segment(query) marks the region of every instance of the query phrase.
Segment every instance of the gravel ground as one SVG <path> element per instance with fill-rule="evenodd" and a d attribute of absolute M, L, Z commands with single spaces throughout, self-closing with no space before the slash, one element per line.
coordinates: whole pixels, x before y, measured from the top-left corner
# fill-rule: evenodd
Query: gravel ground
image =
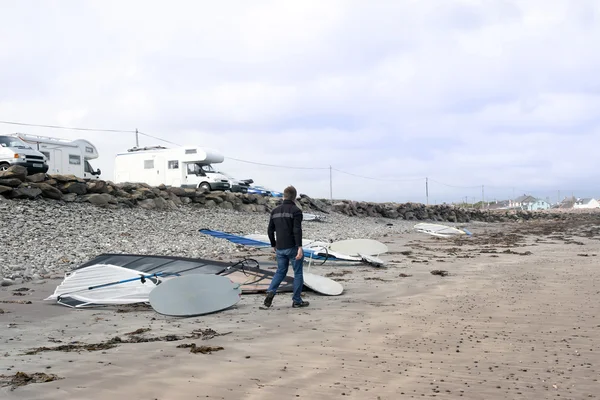
<path fill-rule="evenodd" d="M 259 233 L 267 234 L 268 214 L 244 213 L 220 209 L 204 209 L 187 207 L 172 211 L 151 211 L 139 208 L 112 210 L 98 208 L 89 204 L 63 203 L 47 200 L 0 200 L 0 216 L 3 228 L 0 232 L 0 280 L 7 284 L 12 283 L 6 279 L 19 283 L 24 279 L 35 279 L 63 276 L 64 272 L 103 253 L 126 253 L 196 257 L 215 259 L 234 259 L 247 251 L 225 240 L 213 238 L 198 232 L 202 228 L 218 230 L 240 234 Z M 329 241 L 356 238 L 380 238 L 386 234 L 406 233 L 415 223 L 411 221 L 349 217 L 338 214 L 327 214 L 325 222 L 306 221 L 303 225 L 305 238 Z"/>

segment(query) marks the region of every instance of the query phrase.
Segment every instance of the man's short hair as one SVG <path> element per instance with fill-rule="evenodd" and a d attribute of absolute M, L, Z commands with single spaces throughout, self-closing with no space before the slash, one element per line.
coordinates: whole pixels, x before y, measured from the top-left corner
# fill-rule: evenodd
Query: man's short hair
<path fill-rule="evenodd" d="M 295 200 L 297 196 L 297 192 L 295 188 L 295 187 L 290 185 L 284 189 L 283 196 L 285 200 Z"/>

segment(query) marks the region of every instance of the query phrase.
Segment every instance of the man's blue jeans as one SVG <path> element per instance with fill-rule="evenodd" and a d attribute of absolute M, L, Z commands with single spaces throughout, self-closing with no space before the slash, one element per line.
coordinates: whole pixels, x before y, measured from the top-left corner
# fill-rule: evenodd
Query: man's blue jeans
<path fill-rule="evenodd" d="M 292 247 L 294 248 L 282 249 L 276 249 L 276 255 L 278 267 L 276 272 L 268 289 L 267 292 L 275 292 L 287 274 L 289 268 L 289 264 L 291 261 L 294 273 L 293 290 L 293 294 L 292 299 L 294 303 L 300 303 L 302 300 L 301 295 L 303 284 L 303 257 L 297 261 L 296 258 L 298 251 L 298 247 Z"/>

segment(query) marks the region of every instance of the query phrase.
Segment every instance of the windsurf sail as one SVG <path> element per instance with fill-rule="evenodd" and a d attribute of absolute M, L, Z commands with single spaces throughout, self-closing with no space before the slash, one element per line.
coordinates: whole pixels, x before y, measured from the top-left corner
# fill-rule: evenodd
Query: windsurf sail
<path fill-rule="evenodd" d="M 303 249 L 305 261 L 311 260 L 336 261 L 340 261 L 365 262 L 369 264 L 379 266 L 383 265 L 382 261 L 373 257 L 368 258 L 361 254 L 353 255 L 344 254 L 339 252 L 333 251 L 329 249 L 330 243 L 305 239 L 303 239 Z M 219 231 L 200 229 L 201 233 L 228 240 L 234 243 L 252 247 L 262 248 L 271 247 L 269 240 L 267 235 L 255 234 L 251 234 L 243 236 Z"/>
<path fill-rule="evenodd" d="M 246 259 L 235 262 L 226 262 L 196 258 L 126 254 L 102 254 L 65 274 L 64 280 L 46 300 L 54 300 L 63 305 L 76 308 L 97 306 L 142 303 L 149 302 L 149 292 L 162 281 L 178 276 L 193 274 L 213 274 L 225 276 L 239 284 L 243 294 L 266 292 L 276 272 L 260 268 L 256 260 Z M 293 288 L 293 277 L 286 276 L 279 287 L 277 292 L 291 292 Z"/>

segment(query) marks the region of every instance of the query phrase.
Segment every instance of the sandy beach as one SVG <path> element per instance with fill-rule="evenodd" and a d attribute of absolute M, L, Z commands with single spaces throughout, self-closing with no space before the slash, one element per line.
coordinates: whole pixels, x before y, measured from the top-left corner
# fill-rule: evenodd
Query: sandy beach
<path fill-rule="evenodd" d="M 121 307 L 77 310 L 43 301 L 62 280 L 55 279 L 0 288 L 0 340 L 2 344 L 0 371 L 5 386 L 0 388 L 0 398 L 7 399 L 236 399 L 347 398 L 368 399 L 427 398 L 508 399 L 579 399 L 600 397 L 598 296 L 600 292 L 598 264 L 600 249 L 598 226 L 594 225 L 545 222 L 514 224 L 477 224 L 470 228 L 474 236 L 463 240 L 442 239 L 411 231 L 378 238 L 389 246 L 390 252 L 381 257 L 389 263 L 387 268 L 332 263 L 311 267 L 310 271 L 333 278 L 345 286 L 342 296 L 328 297 L 305 291 L 304 298 L 312 303 L 307 309 L 291 309 L 291 293 L 278 294 L 271 310 L 259 310 L 264 295 L 245 295 L 235 307 L 216 314 L 184 319 L 161 316 L 148 307 Z M 6 382 L 17 372 L 54 374 L 58 380 L 12 387 Z M 111 340 L 113 347 L 61 351 L 51 350 L 55 346 L 101 344 Z M 182 344 L 213 347 L 213 351 L 193 353 Z M 260 265 L 275 268 L 266 255 Z M 432 270 L 447 270 L 448 276 L 433 275 Z M 143 339 L 163 338 L 154 342 Z"/>

